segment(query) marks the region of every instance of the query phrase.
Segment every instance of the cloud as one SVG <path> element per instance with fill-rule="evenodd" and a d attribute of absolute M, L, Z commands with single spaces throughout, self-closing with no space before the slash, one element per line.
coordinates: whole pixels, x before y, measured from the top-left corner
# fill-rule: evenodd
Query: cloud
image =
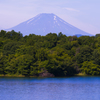
<path fill-rule="evenodd" d="M 62 8 L 68 10 L 69 11 L 80 12 L 79 10 L 73 8 L 69 8 L 65 7 L 66 8 Z"/>

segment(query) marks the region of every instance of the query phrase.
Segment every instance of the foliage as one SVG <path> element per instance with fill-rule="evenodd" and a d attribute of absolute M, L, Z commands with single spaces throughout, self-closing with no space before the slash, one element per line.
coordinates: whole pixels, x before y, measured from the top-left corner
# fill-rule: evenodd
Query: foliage
<path fill-rule="evenodd" d="M 70 36 L 68 37 L 60 32 L 58 35 L 55 33 L 49 33 L 45 36 L 35 35 L 36 34 L 31 34 L 28 36 L 24 36 L 19 32 L 15 32 L 14 30 L 7 32 L 3 30 L 1 30 L 0 35 L 0 74 L 5 75 L 15 75 L 34 76 L 39 76 L 40 73 L 47 72 L 52 74 L 55 76 L 71 76 L 79 73 L 82 72 L 88 75 L 100 75 L 100 34 L 98 34 L 95 36 L 90 37 L 88 36 L 80 36 L 82 37 Z"/>
<path fill-rule="evenodd" d="M 82 65 L 82 71 L 87 74 L 90 75 L 100 75 L 100 66 L 95 64 L 94 65 L 92 61 L 87 62 L 89 61 L 85 61 Z"/>

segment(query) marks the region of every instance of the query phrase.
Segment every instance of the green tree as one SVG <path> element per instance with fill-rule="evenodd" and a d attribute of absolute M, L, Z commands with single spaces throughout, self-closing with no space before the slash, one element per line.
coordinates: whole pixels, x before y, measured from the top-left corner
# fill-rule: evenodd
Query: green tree
<path fill-rule="evenodd" d="M 100 65 L 100 49 L 95 49 L 93 52 L 93 56 L 92 56 L 94 64 L 96 64 Z"/>
<path fill-rule="evenodd" d="M 15 52 L 15 50 L 17 50 L 21 44 L 17 42 L 12 41 L 14 42 L 9 42 L 3 46 L 3 53 L 6 55 L 10 54 L 14 54 Z"/>
<path fill-rule="evenodd" d="M 100 75 L 100 66 L 95 64 L 94 65 L 92 61 L 86 61 L 82 64 L 82 68 L 81 68 L 83 72 L 87 74 L 88 75 Z"/>
<path fill-rule="evenodd" d="M 22 55 L 16 58 L 11 59 L 10 63 L 9 61 L 9 66 L 6 67 L 6 70 L 7 74 L 14 74 L 21 75 L 30 76 L 30 67 L 34 61 L 34 58 L 32 56 L 25 54 L 27 55 Z"/>
<path fill-rule="evenodd" d="M 87 45 L 82 46 L 84 47 L 80 47 L 79 52 L 76 51 L 75 57 L 78 64 L 79 63 L 83 63 L 85 61 L 90 61 L 92 59 L 92 55 L 93 49 Z M 77 50 L 78 50 L 78 49 L 77 48 Z"/>
<path fill-rule="evenodd" d="M 6 31 L 2 30 L 1 29 L 0 36 L 0 37 L 4 37 L 6 33 Z"/>

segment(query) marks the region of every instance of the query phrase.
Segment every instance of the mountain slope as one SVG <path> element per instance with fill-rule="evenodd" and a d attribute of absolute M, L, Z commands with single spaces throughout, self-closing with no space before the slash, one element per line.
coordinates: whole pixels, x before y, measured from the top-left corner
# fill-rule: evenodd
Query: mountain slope
<path fill-rule="evenodd" d="M 7 29 L 7 31 L 14 30 L 18 32 L 19 31 L 24 35 L 28 35 L 34 33 L 32 34 L 41 35 L 45 35 L 51 32 L 52 33 L 57 33 L 61 32 L 66 35 L 68 36 L 72 36 L 76 34 L 87 35 L 92 35 L 90 34 L 85 32 L 71 25 L 54 14 L 50 13 L 51 14 L 43 13 L 41 14 L 40 14 L 20 24 L 16 26 L 9 29 Z"/>

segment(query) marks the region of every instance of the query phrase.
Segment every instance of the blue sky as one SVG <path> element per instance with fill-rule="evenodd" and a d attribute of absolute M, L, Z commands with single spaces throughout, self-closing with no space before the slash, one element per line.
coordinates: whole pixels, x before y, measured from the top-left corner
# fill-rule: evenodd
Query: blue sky
<path fill-rule="evenodd" d="M 100 33 L 100 0 L 0 0 L 0 27 L 5 28 L 10 28 L 16 25 L 33 17 L 37 15 L 37 14 L 44 13 L 53 13 L 55 14 L 67 22 L 75 26 L 76 27 L 81 29 L 91 34 L 95 34 Z"/>

